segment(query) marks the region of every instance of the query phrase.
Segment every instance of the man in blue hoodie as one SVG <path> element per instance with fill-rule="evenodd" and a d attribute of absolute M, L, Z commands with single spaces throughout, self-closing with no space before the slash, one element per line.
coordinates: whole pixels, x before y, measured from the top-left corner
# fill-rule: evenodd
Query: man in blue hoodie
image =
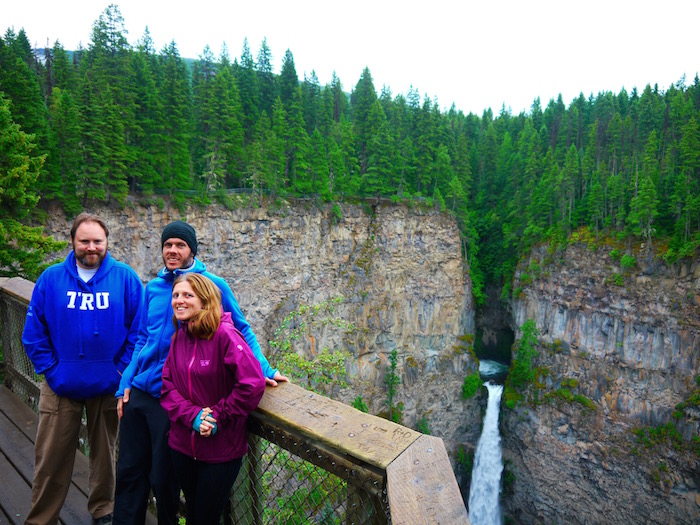
<path fill-rule="evenodd" d="M 207 271 L 205 265 L 196 257 L 198 245 L 194 227 L 182 221 L 174 221 L 165 227 L 161 236 L 161 242 L 164 267 L 146 286 L 144 304 L 138 337 L 130 364 L 123 373 L 116 395 L 118 412 L 121 419 L 113 525 L 137 525 L 144 524 L 149 494 L 151 489 L 156 499 L 159 525 L 177 525 L 180 497 L 172 466 L 167 437 L 170 422 L 167 414 L 160 404 L 162 370 L 174 332 L 172 301 L 173 280 L 182 273 L 193 272 L 203 274 L 213 281 L 221 291 L 223 309 L 231 314 L 234 325 L 242 334 L 261 365 L 267 383 L 275 387 L 278 381 L 288 381 L 279 371 L 271 367 L 262 353 L 256 337 L 240 308 L 231 289 L 225 280 Z"/>
<path fill-rule="evenodd" d="M 113 259 L 108 250 L 108 227 L 98 215 L 83 213 L 75 219 L 70 234 L 72 249 L 64 262 L 47 268 L 37 280 L 28 309 L 22 338 L 25 350 L 38 374 L 44 374 L 39 401 L 39 421 L 36 439 L 31 509 L 25 521 L 26 525 L 56 524 L 70 485 L 83 410 L 87 413 L 90 467 L 88 509 L 96 524 L 110 524 L 114 503 L 115 473 L 115 447 L 119 420 L 113 395 L 119 384 L 120 375 L 129 363 L 136 339 L 144 290 L 139 277 L 129 266 Z"/>

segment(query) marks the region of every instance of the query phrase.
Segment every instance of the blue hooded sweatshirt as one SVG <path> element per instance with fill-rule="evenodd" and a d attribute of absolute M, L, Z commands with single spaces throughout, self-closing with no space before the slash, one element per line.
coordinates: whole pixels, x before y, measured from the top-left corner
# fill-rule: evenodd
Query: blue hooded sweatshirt
<path fill-rule="evenodd" d="M 231 289 L 225 280 L 207 271 L 204 263 L 195 258 L 193 267 L 171 271 L 162 268 L 157 277 L 147 284 L 145 290 L 145 299 L 137 341 L 130 363 L 123 374 L 115 397 L 123 397 L 125 389 L 136 388 L 156 398 L 160 398 L 162 385 L 162 372 L 164 363 L 169 352 L 172 337 L 175 332 L 173 323 L 172 296 L 173 281 L 179 274 L 191 272 L 199 273 L 211 279 L 221 292 L 223 310 L 231 313 L 234 326 L 241 332 L 256 358 L 260 362 L 263 375 L 267 378 L 273 378 L 277 370 L 272 368 L 263 354 L 256 337 L 240 308 Z"/>
<path fill-rule="evenodd" d="M 37 280 L 28 309 L 22 339 L 26 352 L 33 364 L 37 374 L 43 374 L 51 389 L 60 396 L 78 399 L 85 399 L 113 393 L 119 383 L 120 375 L 128 364 L 136 341 L 144 290 L 138 275 L 127 265 L 117 261 L 107 252 L 96 274 L 86 283 L 78 276 L 74 252 L 70 252 L 65 261 L 47 268 Z"/>

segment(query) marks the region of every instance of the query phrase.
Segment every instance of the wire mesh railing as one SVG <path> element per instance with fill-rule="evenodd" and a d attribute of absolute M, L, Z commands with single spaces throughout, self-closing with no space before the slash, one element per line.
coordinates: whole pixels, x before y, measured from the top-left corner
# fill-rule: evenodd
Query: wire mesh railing
<path fill-rule="evenodd" d="M 0 288 L 0 339 L 2 347 L 4 365 L 5 385 L 26 404 L 38 413 L 39 390 L 41 378 L 35 374 L 33 366 L 26 354 L 21 341 L 28 303 L 32 288 L 32 283 L 18 278 L 6 280 Z"/>
<path fill-rule="evenodd" d="M 268 387 L 258 408 L 249 419 L 249 450 L 233 490 L 223 522 L 227 524 L 348 525 L 443 523 L 468 524 L 469 520 L 442 441 L 386 420 L 360 412 L 351 407 L 288 383 L 282 383 L 278 388 Z M 36 411 L 38 404 L 40 381 L 22 347 L 21 336 L 33 283 L 20 278 L 0 279 L 0 338 L 4 359 L 4 382 L 7 387 Z"/>

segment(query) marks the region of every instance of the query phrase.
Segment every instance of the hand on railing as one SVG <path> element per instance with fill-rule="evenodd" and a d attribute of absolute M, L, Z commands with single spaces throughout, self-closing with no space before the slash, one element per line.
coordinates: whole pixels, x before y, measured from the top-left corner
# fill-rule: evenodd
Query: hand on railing
<path fill-rule="evenodd" d="M 288 382 L 289 380 L 286 376 L 282 375 L 278 370 L 275 374 L 273 379 L 267 378 L 265 378 L 266 384 L 274 387 L 278 386 L 278 382 Z"/>

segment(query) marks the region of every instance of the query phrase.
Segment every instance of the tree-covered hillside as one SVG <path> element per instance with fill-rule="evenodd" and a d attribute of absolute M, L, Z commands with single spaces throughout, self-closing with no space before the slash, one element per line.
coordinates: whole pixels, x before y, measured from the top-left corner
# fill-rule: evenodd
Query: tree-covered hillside
<path fill-rule="evenodd" d="M 129 194 L 149 198 L 162 194 L 203 203 L 226 198 L 226 190 L 246 188 L 258 199 L 314 196 L 323 202 L 380 197 L 440 207 L 457 216 L 479 303 L 484 282 L 508 283 L 520 253 L 541 241 L 564 238 L 584 227 L 593 235 L 622 240 L 641 239 L 652 252 L 671 260 L 692 255 L 700 242 L 700 80 L 680 80 L 663 93 L 655 86 L 580 96 L 566 104 L 561 96 L 545 105 L 535 98 L 529 113 L 514 115 L 504 109 L 497 115 L 487 108 L 480 117 L 452 106 L 447 112 L 415 90 L 394 96 L 388 88 L 377 93 L 368 68 L 348 91 L 335 76 L 330 84 L 321 86 L 314 72 L 299 80 L 291 51 L 284 52 L 279 75 L 274 73 L 273 54 L 264 40 L 255 56 L 245 40 L 240 57 L 232 59 L 225 49 L 217 58 L 207 46 L 195 61 L 182 59 L 175 41 L 157 52 L 147 32 L 136 44 L 129 44 L 119 9 L 111 5 L 93 25 L 89 47 L 67 52 L 59 43 L 37 54 L 24 31 L 7 30 L 0 42 L 0 85 L 15 124 L 33 137 L 38 155 L 46 155 L 34 188 L 42 198 L 59 200 L 70 214 L 95 201 L 124 201 Z"/>

